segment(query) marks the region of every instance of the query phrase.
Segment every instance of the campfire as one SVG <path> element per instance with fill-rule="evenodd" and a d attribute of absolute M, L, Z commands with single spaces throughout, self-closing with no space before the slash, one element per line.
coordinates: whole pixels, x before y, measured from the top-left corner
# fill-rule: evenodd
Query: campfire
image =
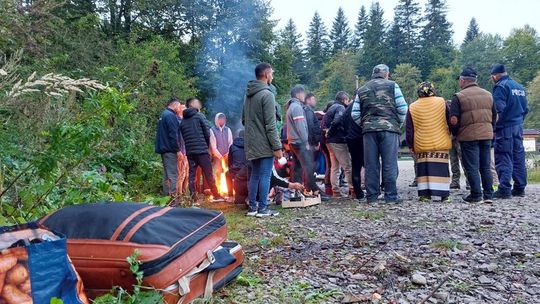
<path fill-rule="evenodd" d="M 227 170 L 228 172 L 228 167 L 224 159 L 222 159 L 221 162 L 223 170 L 219 177 L 219 179 L 217 182 L 218 192 L 219 190 L 220 195 L 224 196 L 228 196 L 229 193 L 227 184 L 226 175 Z"/>

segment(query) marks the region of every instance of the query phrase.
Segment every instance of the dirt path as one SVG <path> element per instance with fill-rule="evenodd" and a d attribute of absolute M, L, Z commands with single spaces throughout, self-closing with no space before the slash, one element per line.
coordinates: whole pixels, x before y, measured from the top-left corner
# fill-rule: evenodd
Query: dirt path
<path fill-rule="evenodd" d="M 302 210 L 283 210 L 282 216 L 272 219 L 245 219 L 239 211 L 228 213 L 232 233 L 229 237 L 240 239 L 246 248 L 246 270 L 239 282 L 227 288 L 221 295 L 220 303 L 334 303 L 362 301 L 368 302 L 381 296 L 380 303 L 420 303 L 442 282 L 441 286 L 426 303 L 540 303 L 540 220 L 539 201 L 540 187 L 529 186 L 527 198 L 479 205 L 459 203 L 465 191 L 452 192 L 454 202 L 449 204 L 434 203 L 424 204 L 416 202 L 416 190 L 407 186 L 412 180 L 412 162 L 400 162 L 399 190 L 405 202 L 399 205 L 361 205 L 347 200 L 334 202 Z"/>

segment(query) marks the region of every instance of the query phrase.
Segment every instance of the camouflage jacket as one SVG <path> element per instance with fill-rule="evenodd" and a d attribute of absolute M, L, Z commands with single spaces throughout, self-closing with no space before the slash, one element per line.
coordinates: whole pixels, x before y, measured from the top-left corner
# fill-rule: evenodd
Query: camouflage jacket
<path fill-rule="evenodd" d="M 358 91 L 358 99 L 354 102 L 358 102 L 361 114 L 361 119 L 360 124 L 363 129 L 363 133 L 385 131 L 401 133 L 400 129 L 404 119 L 402 116 L 407 113 L 406 102 L 404 110 L 402 104 L 404 100 L 399 88 L 395 82 L 381 78 L 374 78 L 363 86 Z M 395 96 L 399 89 L 399 96 Z M 398 105 L 397 99 L 400 101 Z"/>

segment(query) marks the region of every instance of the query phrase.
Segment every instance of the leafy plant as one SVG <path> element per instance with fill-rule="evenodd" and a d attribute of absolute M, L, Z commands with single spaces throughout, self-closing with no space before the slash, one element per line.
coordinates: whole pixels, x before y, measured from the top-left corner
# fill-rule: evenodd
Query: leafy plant
<path fill-rule="evenodd" d="M 130 266 L 130 270 L 134 275 L 137 283 L 133 287 L 133 291 L 130 293 L 122 288 L 120 287 L 115 287 L 111 293 L 98 298 L 94 302 L 94 304 L 161 304 L 163 301 L 161 294 L 157 290 L 142 286 L 143 278 L 143 273 L 140 269 L 140 262 L 138 259 L 140 252 L 136 250 L 126 259 Z"/>

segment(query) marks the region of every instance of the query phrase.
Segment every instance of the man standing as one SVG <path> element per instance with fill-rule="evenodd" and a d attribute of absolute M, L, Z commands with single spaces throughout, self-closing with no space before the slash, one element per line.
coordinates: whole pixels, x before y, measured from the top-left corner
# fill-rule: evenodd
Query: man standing
<path fill-rule="evenodd" d="M 348 94 L 346 92 L 340 91 L 336 95 L 334 104 L 329 108 L 324 118 L 326 133 L 326 140 L 331 162 L 331 176 L 330 174 L 333 196 L 336 197 L 346 197 L 350 195 L 354 198 L 354 191 L 352 179 L 351 164 L 351 158 L 346 140 L 346 132 L 343 123 L 343 116 L 350 101 Z M 339 177 L 340 179 L 341 169 L 342 167 L 349 187 L 347 195 L 341 193 Z"/>
<path fill-rule="evenodd" d="M 186 103 L 187 108 L 183 113 L 183 120 L 180 128 L 185 144 L 189 167 L 189 189 L 193 200 L 196 199 L 196 172 L 198 167 L 201 167 L 204 176 L 212 193 L 214 201 L 220 201 L 224 199 L 219 195 L 212 172 L 212 165 L 209 150 L 210 132 L 204 116 L 199 111 L 201 104 L 199 100 L 195 98 L 189 98 Z"/>
<path fill-rule="evenodd" d="M 375 203 L 380 193 L 380 158 L 382 161 L 382 171 L 384 191 L 384 198 L 387 203 L 399 203 L 397 191 L 398 162 L 399 136 L 409 108 L 398 84 L 389 80 L 389 67 L 381 63 L 374 67 L 371 80 L 358 90 L 358 101 L 354 103 L 351 115 L 355 122 L 363 128 L 365 174 L 367 197 L 367 203 Z"/>
<path fill-rule="evenodd" d="M 164 194 L 174 196 L 176 193 L 176 187 L 178 176 L 177 161 L 178 153 L 180 153 L 180 136 L 179 132 L 180 128 L 177 112 L 181 105 L 179 99 L 173 96 L 167 103 L 166 107 L 162 112 L 158 122 L 155 146 L 155 152 L 161 155 L 162 162 L 164 170 L 162 186 Z"/>
<path fill-rule="evenodd" d="M 456 135 L 462 151 L 462 159 L 465 173 L 471 189 L 470 195 L 463 199 L 465 202 L 474 203 L 483 201 L 487 203 L 491 203 L 493 199 L 493 179 L 490 168 L 491 164 L 491 155 L 490 150 L 493 137 L 493 128 L 496 118 L 496 113 L 491 93 L 479 87 L 477 83 L 477 73 L 472 67 L 465 67 L 458 78 L 461 89 L 462 90 L 454 95 L 451 103 L 450 118 L 450 126 L 453 134 Z"/>
<path fill-rule="evenodd" d="M 305 107 L 304 103 L 306 95 L 305 89 L 301 86 L 295 86 L 291 91 L 291 100 L 289 100 L 286 115 L 287 139 L 290 149 L 293 155 L 293 159 L 291 179 L 295 182 L 303 182 L 306 190 L 314 195 L 320 194 L 320 190 L 316 183 L 314 173 L 313 148 L 309 142 L 309 135 L 310 131 L 308 126 L 313 124 L 314 114 L 310 121 L 306 118 Z M 326 197 L 322 193 L 320 197 Z"/>
<path fill-rule="evenodd" d="M 215 126 L 211 128 L 210 145 L 212 153 L 213 168 L 215 169 L 216 180 L 218 180 L 221 174 L 224 170 L 222 164 L 222 160 L 227 161 L 229 149 L 233 143 L 233 139 L 232 132 L 230 128 L 226 126 L 226 117 L 224 113 L 217 113 L 215 117 Z"/>
<path fill-rule="evenodd" d="M 315 114 L 314 110 L 316 105 L 316 96 L 312 93 L 308 93 L 305 98 L 304 107 L 305 114 L 308 127 L 308 142 L 313 151 L 315 163 L 317 161 L 320 149 L 321 135 L 320 121 Z"/>
<path fill-rule="evenodd" d="M 495 194 L 495 198 L 502 199 L 507 199 L 513 196 L 524 197 L 527 180 L 527 175 L 525 159 L 525 152 L 523 144 L 523 123 L 525 118 L 528 113 L 528 103 L 525 88 L 508 76 L 507 72 L 504 65 L 498 64 L 493 66 L 491 73 L 491 77 L 495 84 L 493 91 L 493 97 L 498 117 L 495 127 L 495 157 L 496 169 L 499 180 L 499 185 L 498 190 Z M 513 189 L 511 182 L 512 178 L 514 182 Z"/>
<path fill-rule="evenodd" d="M 363 139 L 362 128 L 356 124 L 352 117 L 352 110 L 354 103 L 348 105 L 343 118 L 343 122 L 346 133 L 346 140 L 351 159 L 352 182 L 355 196 L 354 198 L 361 202 L 365 201 L 365 196 L 361 186 L 361 172 L 364 165 L 364 154 Z M 357 98 L 357 94 L 355 94 L 355 101 Z"/>
<path fill-rule="evenodd" d="M 255 69 L 255 75 L 257 79 L 248 82 L 243 106 L 242 117 L 242 121 L 245 127 L 245 146 L 247 159 L 251 162 L 252 168 L 248 186 L 249 208 L 247 215 L 260 217 L 275 216 L 279 213 L 267 208 L 267 202 L 273 165 L 273 159 L 282 157 L 282 147 L 276 126 L 276 119 L 275 98 L 269 87 L 273 79 L 273 71 L 271 65 L 267 63 L 259 63 Z M 256 201 L 259 196 L 259 202 Z"/>

